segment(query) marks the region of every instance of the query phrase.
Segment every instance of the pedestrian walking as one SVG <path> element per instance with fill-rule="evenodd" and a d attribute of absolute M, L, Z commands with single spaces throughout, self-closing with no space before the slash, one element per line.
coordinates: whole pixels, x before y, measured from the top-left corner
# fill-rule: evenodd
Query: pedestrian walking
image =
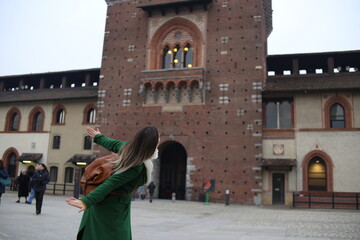
<path fill-rule="evenodd" d="M 28 200 L 24 203 L 28 204 L 32 204 L 33 199 L 35 198 L 35 193 L 34 184 L 32 180 L 31 182 L 32 178 L 31 176 L 30 179 L 29 186 L 30 194 Z"/>
<path fill-rule="evenodd" d="M 143 186 L 139 186 L 141 187 L 138 187 L 137 191 L 138 195 L 138 199 L 140 200 L 144 200 L 145 198 L 145 188 Z"/>
<path fill-rule="evenodd" d="M 48 184 L 50 180 L 47 168 L 45 164 L 42 163 L 37 165 L 36 170 L 33 176 L 31 181 L 34 186 L 36 203 L 36 213 L 37 215 L 41 214 L 42 205 L 43 201 L 43 197 L 46 189 L 46 184 Z"/>
<path fill-rule="evenodd" d="M 105 137 L 97 130 L 91 128 L 87 128 L 88 135 L 94 138 L 94 142 L 100 145 L 108 150 L 119 154 L 117 158 L 110 160 L 113 166 L 113 174 L 106 180 L 88 195 L 80 199 L 70 198 L 65 201 L 70 205 L 79 208 L 79 212 L 84 211 L 77 237 L 77 239 L 96 240 L 94 239 L 131 240 L 132 238 L 131 229 L 130 212 L 132 193 L 138 185 L 143 185 L 151 181 L 152 164 L 151 159 L 157 158 L 157 147 L 159 143 L 159 135 L 158 130 L 154 127 L 145 127 L 135 134 L 133 138 L 127 142 L 123 142 Z"/>
<path fill-rule="evenodd" d="M 4 179 L 8 178 L 9 176 L 4 166 L 3 160 L 0 160 L 0 177 Z M 5 193 L 5 186 L 0 183 L 0 206 L 1 204 L 1 198 L 3 193 Z"/>
<path fill-rule="evenodd" d="M 147 188 L 149 189 L 149 200 L 151 204 L 153 200 L 153 197 L 155 190 L 156 187 L 154 182 L 152 181 L 148 186 Z"/>
<path fill-rule="evenodd" d="M 25 198 L 25 202 L 27 202 L 27 198 L 29 194 L 29 186 L 30 178 L 27 174 L 27 172 L 26 170 L 22 170 L 20 174 L 17 178 L 16 181 L 18 185 L 18 199 L 16 202 L 16 203 L 20 203 L 21 196 Z"/>

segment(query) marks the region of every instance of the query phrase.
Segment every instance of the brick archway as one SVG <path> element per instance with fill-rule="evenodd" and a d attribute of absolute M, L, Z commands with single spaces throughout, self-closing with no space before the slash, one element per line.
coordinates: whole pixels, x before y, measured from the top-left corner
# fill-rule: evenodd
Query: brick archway
<path fill-rule="evenodd" d="M 302 162 L 302 166 L 303 186 L 303 191 L 308 191 L 308 167 L 310 162 L 313 158 L 318 157 L 322 159 L 325 163 L 326 167 L 326 174 L 327 180 L 326 178 L 327 186 L 327 192 L 333 192 L 333 168 L 334 166 L 333 162 L 328 154 L 322 151 L 318 150 L 312 150 L 314 151 L 309 152 L 304 158 Z"/>

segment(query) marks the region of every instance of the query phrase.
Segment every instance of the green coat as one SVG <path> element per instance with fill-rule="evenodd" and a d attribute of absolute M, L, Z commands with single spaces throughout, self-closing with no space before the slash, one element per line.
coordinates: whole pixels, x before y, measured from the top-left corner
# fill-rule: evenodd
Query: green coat
<path fill-rule="evenodd" d="M 114 174 L 92 192 L 88 195 L 80 199 L 83 201 L 87 208 L 84 212 L 81 222 L 77 239 L 92 240 L 104 240 L 108 239 L 115 240 L 132 240 L 131 229 L 130 213 L 131 201 L 132 196 L 119 196 L 107 195 L 111 192 L 114 192 L 125 195 L 131 193 L 135 187 L 144 185 L 146 182 L 146 170 L 144 164 L 139 165 L 119 174 Z M 95 136 L 94 141 L 108 150 L 117 153 L 121 150 L 125 143 L 112 139 L 106 137 L 100 134 Z"/>

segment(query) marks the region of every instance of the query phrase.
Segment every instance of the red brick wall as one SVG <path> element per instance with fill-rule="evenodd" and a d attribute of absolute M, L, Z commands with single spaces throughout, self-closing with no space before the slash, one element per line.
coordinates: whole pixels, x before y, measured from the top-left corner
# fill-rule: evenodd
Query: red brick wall
<path fill-rule="evenodd" d="M 264 17 L 262 13 L 262 0 L 228 0 L 227 6 L 223 8 L 223 1 L 215 0 L 209 6 L 207 12 L 207 29 L 205 39 L 206 44 L 204 53 L 205 59 L 205 82 L 209 82 L 209 87 L 205 92 L 205 105 L 184 106 L 182 112 L 161 112 L 161 107 L 143 107 L 142 99 L 139 93 L 141 82 L 141 71 L 146 69 L 147 50 L 150 39 L 147 39 L 148 29 L 148 14 L 137 7 L 138 5 L 162 3 L 169 1 L 143 0 L 135 4 L 131 1 L 114 3 L 108 9 L 105 35 L 100 85 L 99 89 L 106 90 L 105 97 L 99 97 L 99 101 L 103 101 L 104 107 L 99 107 L 99 119 L 102 133 L 115 139 L 128 139 L 139 129 L 146 125 L 153 125 L 159 128 L 162 136 L 162 142 L 166 141 L 170 135 L 174 136 L 174 140 L 182 144 L 196 169 L 190 176 L 192 200 L 197 200 L 201 191 L 203 179 L 216 178 L 216 190 L 211 195 L 211 200 L 223 202 L 226 188 L 231 190 L 230 200 L 235 203 L 253 204 L 254 197 L 261 188 L 261 170 L 255 167 L 260 167 L 261 155 L 261 131 L 261 121 L 258 125 L 256 120 L 261 120 L 261 101 L 253 103 L 253 95 L 261 94 L 259 89 L 253 89 L 253 82 L 264 82 L 266 44 L 264 24 Z M 220 96 L 227 96 L 231 101 L 227 104 L 219 104 Z M 228 91 L 220 91 L 219 84 L 229 84 Z M 123 94 L 126 88 L 132 88 L 131 96 Z M 123 100 L 131 100 L 129 107 L 123 107 Z M 221 37 L 229 37 L 228 43 L 221 43 Z M 254 16 L 262 15 L 262 21 L 256 21 Z M 128 51 L 128 45 L 135 45 L 134 51 Z M 252 129 L 248 130 L 248 124 L 252 124 Z M 246 112 L 242 116 L 240 109 Z M 133 62 L 127 62 L 130 57 Z M 227 50 L 227 54 L 220 53 Z M 135 12 L 137 17 L 132 17 Z"/>

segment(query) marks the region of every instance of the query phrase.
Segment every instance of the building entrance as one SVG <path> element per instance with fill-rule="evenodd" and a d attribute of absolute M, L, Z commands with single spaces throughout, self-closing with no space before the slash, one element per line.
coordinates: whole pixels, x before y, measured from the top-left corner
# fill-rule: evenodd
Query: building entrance
<path fill-rule="evenodd" d="M 284 184 L 285 174 L 283 173 L 273 173 L 273 195 L 272 193 L 273 199 L 273 204 L 284 204 L 285 182 Z"/>
<path fill-rule="evenodd" d="M 176 193 L 176 199 L 185 200 L 186 174 L 186 168 L 187 156 L 186 152 L 184 148 L 180 143 L 173 141 L 169 141 L 164 143 L 160 146 L 160 165 L 159 198 L 162 199 L 172 199 L 172 193 Z"/>

